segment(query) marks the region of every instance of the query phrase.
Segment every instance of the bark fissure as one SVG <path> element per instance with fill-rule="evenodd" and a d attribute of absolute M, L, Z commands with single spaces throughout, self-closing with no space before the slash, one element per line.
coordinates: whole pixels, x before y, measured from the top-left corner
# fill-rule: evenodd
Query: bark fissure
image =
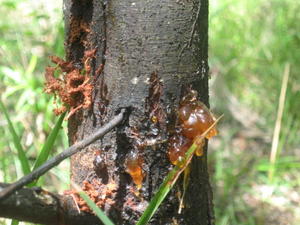
<path fill-rule="evenodd" d="M 107 32 L 107 9 L 106 11 L 107 0 L 105 0 L 102 2 L 103 12 L 103 25 L 104 23 L 103 30 L 104 36 L 103 43 L 102 60 L 102 64 L 105 65 L 105 61 L 106 57 L 105 59 L 106 48 Z"/>
<path fill-rule="evenodd" d="M 105 58 L 106 50 L 106 41 L 107 37 L 106 32 L 107 27 L 106 20 L 107 15 L 106 9 L 107 5 L 107 1 L 99 0 L 94 0 L 94 4 L 101 8 L 99 11 L 95 9 L 93 13 L 93 24 L 91 38 L 90 40 L 93 41 L 93 45 L 98 49 L 99 53 L 99 57 L 95 59 L 94 67 L 95 69 L 95 79 L 94 86 L 95 84 L 94 97 L 94 104 L 93 108 L 94 122 L 93 126 L 97 126 L 97 120 L 99 120 L 102 125 L 104 122 L 107 111 L 107 107 L 109 103 L 107 96 L 107 86 L 105 83 L 105 79 L 103 71 L 105 67 L 106 57 Z M 99 26 L 102 26 L 99 32 Z M 103 15 L 99 15 L 100 12 Z"/>
<path fill-rule="evenodd" d="M 68 48 L 67 55 L 68 60 L 76 62 L 80 62 L 83 57 L 88 44 L 87 37 L 90 31 L 90 25 L 92 20 L 93 10 L 93 1 L 77 0 L 72 0 L 70 12 L 71 14 L 69 32 L 70 32 L 68 36 L 67 43 Z"/>

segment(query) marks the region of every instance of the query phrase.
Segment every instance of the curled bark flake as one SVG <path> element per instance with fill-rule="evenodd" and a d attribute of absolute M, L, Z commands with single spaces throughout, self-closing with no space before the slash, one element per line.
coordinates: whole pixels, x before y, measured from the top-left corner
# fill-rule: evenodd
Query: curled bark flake
<path fill-rule="evenodd" d="M 70 30 L 72 31 L 69 36 L 69 40 L 67 40 L 71 43 L 78 42 L 78 41 L 84 44 L 87 34 L 91 33 L 90 32 L 90 23 L 89 23 L 85 21 L 81 19 L 83 18 L 73 17 L 70 25 L 71 29 Z"/>
<path fill-rule="evenodd" d="M 86 74 L 90 74 L 92 69 L 91 64 L 91 60 L 95 58 L 95 56 L 97 49 L 95 48 L 96 49 L 87 50 L 84 52 L 84 56 L 82 61 L 84 62 L 84 67 Z"/>
<path fill-rule="evenodd" d="M 46 67 L 45 75 L 46 83 L 44 91 L 49 94 L 52 93 L 54 93 L 61 90 L 63 82 L 61 79 L 57 78 L 54 77 L 54 75 L 56 68 L 52 67 Z"/>
<path fill-rule="evenodd" d="M 114 182 L 111 182 L 107 184 L 103 184 L 96 179 L 94 179 L 90 182 L 86 181 L 83 181 L 83 184 L 82 189 L 97 206 L 101 208 L 105 208 L 110 207 L 115 203 L 113 199 L 114 199 L 116 194 L 117 186 Z M 75 202 L 79 210 L 84 212 L 93 213 L 92 211 L 87 204 L 80 196 L 78 192 L 74 190 L 68 190 L 63 193 L 66 195 L 71 195 Z"/>
<path fill-rule="evenodd" d="M 51 61 L 59 67 L 62 71 L 63 72 L 67 72 L 65 73 L 71 72 L 74 68 L 73 63 L 71 62 L 67 62 L 60 58 L 56 56 L 51 56 L 49 57 Z"/>
<path fill-rule="evenodd" d="M 92 102 L 92 93 L 93 87 L 90 81 L 90 76 L 91 71 L 90 66 L 90 59 L 94 57 L 96 50 L 88 50 L 83 59 L 84 63 L 85 70 L 77 68 L 72 62 L 68 62 L 56 56 L 50 57 L 51 61 L 56 64 L 62 73 L 61 77 L 55 77 L 55 72 L 57 68 L 53 67 L 46 67 L 45 77 L 46 81 L 45 86 L 45 92 L 49 94 L 53 94 L 59 98 L 63 104 L 61 107 L 55 109 L 54 111 L 56 115 L 60 114 L 64 112 L 70 107 L 70 111 L 67 117 L 67 119 L 69 118 L 79 110 L 82 108 L 86 109 L 90 107 Z"/>

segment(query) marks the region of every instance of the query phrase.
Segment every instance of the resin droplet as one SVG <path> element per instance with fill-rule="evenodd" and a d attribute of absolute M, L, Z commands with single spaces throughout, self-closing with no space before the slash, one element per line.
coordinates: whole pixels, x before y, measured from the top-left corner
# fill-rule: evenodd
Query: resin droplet
<path fill-rule="evenodd" d="M 168 156 L 171 163 L 178 166 L 180 162 L 180 158 L 184 157 L 185 154 L 197 136 L 201 136 L 215 121 L 215 119 L 213 115 L 207 107 L 201 102 L 197 100 L 197 91 L 192 90 L 181 100 L 178 112 L 178 123 L 176 134 L 172 136 L 169 140 Z M 205 144 L 205 140 L 201 140 L 197 145 L 198 146 L 195 150 L 195 155 L 199 156 L 203 156 L 203 149 Z M 214 126 L 207 134 L 205 138 L 209 139 L 217 134 L 217 130 Z"/>
<path fill-rule="evenodd" d="M 105 164 L 105 160 L 103 159 L 101 155 L 101 151 L 99 150 L 98 149 L 95 153 L 95 157 L 93 163 L 95 169 L 97 170 L 101 170 L 106 167 Z"/>
<path fill-rule="evenodd" d="M 179 121 L 181 125 L 182 130 L 182 134 L 186 137 L 190 139 L 194 139 L 195 137 L 200 135 L 202 134 L 214 123 L 215 119 L 211 112 L 210 111 L 202 102 L 198 101 L 195 100 L 195 98 L 189 99 L 190 98 L 182 100 L 179 110 Z M 206 136 L 208 139 L 216 135 L 217 131 L 215 127 L 210 130 L 210 131 Z"/>
<path fill-rule="evenodd" d="M 130 152 L 127 157 L 125 162 L 126 172 L 132 177 L 133 181 L 137 186 L 137 187 L 139 190 L 142 186 L 142 184 L 144 176 L 142 167 L 143 163 L 143 158 L 137 153 L 139 152 Z"/>
<path fill-rule="evenodd" d="M 180 163 L 180 159 L 183 158 L 186 152 L 191 145 L 192 144 L 191 140 L 190 140 L 179 134 L 175 134 L 177 135 L 172 136 L 169 141 L 168 156 L 172 164 L 177 165 Z"/>

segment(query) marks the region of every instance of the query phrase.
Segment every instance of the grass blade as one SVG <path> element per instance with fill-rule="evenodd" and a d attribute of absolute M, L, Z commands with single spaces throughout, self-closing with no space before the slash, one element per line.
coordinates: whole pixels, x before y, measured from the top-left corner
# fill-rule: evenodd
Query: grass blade
<path fill-rule="evenodd" d="M 73 183 L 72 182 L 72 186 L 78 191 L 78 193 L 83 200 L 84 198 L 84 200 L 87 204 L 93 211 L 96 215 L 103 223 L 105 225 L 114 225 L 114 224 L 105 214 L 89 197 L 77 184 Z"/>
<path fill-rule="evenodd" d="M 164 180 L 159 189 L 151 200 L 148 206 L 141 217 L 136 225 L 146 225 L 152 217 L 157 210 L 160 205 L 165 198 L 176 182 L 180 174 L 183 172 L 190 162 L 199 143 L 204 139 L 207 134 L 217 123 L 222 117 L 221 115 L 201 136 L 200 136 L 196 138 L 195 139 L 192 145 L 188 150 L 185 155 L 185 156 L 182 161 L 180 166 L 176 165 L 168 174 L 166 178 Z"/>
<path fill-rule="evenodd" d="M 51 131 L 44 144 L 37 158 L 33 167 L 33 171 L 34 170 L 43 164 L 48 158 L 52 149 L 59 132 L 61 128 L 62 123 L 66 114 L 67 113 L 63 113 L 59 118 L 56 123 L 54 127 Z M 38 181 L 39 180 L 37 180 L 30 184 L 29 185 L 30 187 L 35 186 Z"/>
<path fill-rule="evenodd" d="M 271 169 L 268 172 L 269 181 L 272 181 L 275 171 L 275 166 L 278 154 L 278 148 L 280 136 L 281 126 L 284 108 L 285 102 L 286 93 L 287 89 L 290 71 L 290 64 L 286 64 L 283 76 L 282 84 L 281 89 L 277 114 L 277 117 L 273 134 L 272 145 L 270 156 L 270 163 L 273 165 L 269 168 Z"/>
<path fill-rule="evenodd" d="M 62 123 L 64 119 L 66 113 L 63 113 L 59 118 L 56 123 L 54 127 L 51 131 L 44 144 L 35 162 L 33 169 L 34 170 L 43 164 L 48 158 L 53 147 L 54 143 L 61 128 Z"/>
<path fill-rule="evenodd" d="M 11 221 L 11 225 L 18 225 L 19 223 L 19 221 L 14 219 Z"/>
<path fill-rule="evenodd" d="M 4 114 L 5 117 L 8 123 L 9 130 L 13 138 L 13 142 L 16 148 L 18 153 L 18 157 L 21 163 L 23 173 L 26 174 L 30 173 L 30 167 L 29 162 L 27 158 L 24 150 L 21 144 L 21 141 L 17 134 L 13 125 L 11 121 L 8 113 L 6 108 L 1 99 L 0 100 L 0 106 L 1 110 Z"/>

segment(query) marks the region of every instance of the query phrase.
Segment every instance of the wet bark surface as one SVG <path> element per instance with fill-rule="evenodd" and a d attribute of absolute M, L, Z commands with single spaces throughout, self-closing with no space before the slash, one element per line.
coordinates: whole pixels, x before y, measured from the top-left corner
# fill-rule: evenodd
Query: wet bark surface
<path fill-rule="evenodd" d="M 106 195 L 110 200 L 100 205 L 116 224 L 134 224 L 142 213 L 155 192 L 172 166 L 167 157 L 167 140 L 174 128 L 179 100 L 186 92 L 190 88 L 197 90 L 201 101 L 208 104 L 208 67 L 207 58 L 208 4 L 207 0 L 168 0 L 164 1 L 158 0 L 125 1 L 113 0 L 64 0 L 64 9 L 66 29 L 66 44 L 67 60 L 72 62 L 79 67 L 83 66 L 82 59 L 86 50 L 97 49 L 95 57 L 92 61 L 93 103 L 91 109 L 78 112 L 69 119 L 69 139 L 71 144 L 88 136 L 107 121 L 123 107 L 129 111 L 127 120 L 113 131 L 81 152 L 72 157 L 71 168 L 72 180 L 81 185 L 85 180 L 92 184 L 97 180 L 99 195 Z M 193 158 L 190 180 L 185 197 L 185 208 L 178 214 L 179 201 L 178 194 L 182 193 L 182 180 L 177 184 L 152 220 L 150 224 L 213 224 L 211 197 L 205 154 L 202 158 Z M 139 191 L 126 170 L 126 160 L 133 152 L 143 159 L 143 169 L 144 177 L 142 187 Z M 113 187 L 112 195 L 107 196 L 107 185 Z M 103 71 L 99 70 L 102 64 Z"/>

